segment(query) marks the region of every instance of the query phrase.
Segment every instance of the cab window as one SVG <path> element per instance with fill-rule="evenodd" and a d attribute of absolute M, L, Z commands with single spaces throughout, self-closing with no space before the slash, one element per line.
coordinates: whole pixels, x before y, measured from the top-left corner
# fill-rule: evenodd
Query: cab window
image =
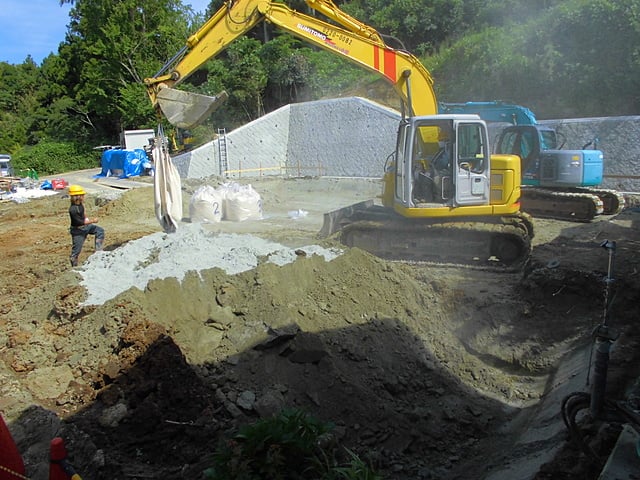
<path fill-rule="evenodd" d="M 461 124 L 458 128 L 458 165 L 468 164 L 470 170 L 476 173 L 484 172 L 488 151 L 487 147 L 484 143 L 485 136 L 481 125 L 477 124 Z"/>

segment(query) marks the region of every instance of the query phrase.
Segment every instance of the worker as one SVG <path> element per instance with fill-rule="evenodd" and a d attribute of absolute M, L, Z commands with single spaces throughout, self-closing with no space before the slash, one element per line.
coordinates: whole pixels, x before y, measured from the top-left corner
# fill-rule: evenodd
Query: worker
<path fill-rule="evenodd" d="M 435 154 L 431 160 L 431 177 L 434 185 L 433 194 L 435 203 L 451 198 L 451 181 L 452 171 L 453 149 L 453 134 L 448 128 L 442 128 L 439 133 L 438 139 L 439 147 L 439 151 Z"/>
<path fill-rule="evenodd" d="M 414 189 L 413 191 L 414 201 L 418 203 L 428 203 L 433 201 L 434 195 L 434 183 L 427 160 L 420 160 L 416 165 L 413 172 L 414 178 Z"/>
<path fill-rule="evenodd" d="M 69 230 L 72 238 L 72 247 L 70 259 L 72 268 L 78 265 L 78 259 L 87 236 L 88 235 L 94 235 L 95 239 L 95 251 L 101 251 L 103 247 L 104 235 L 104 229 L 96 224 L 99 218 L 90 218 L 85 215 L 84 201 L 86 193 L 82 187 L 78 185 L 70 185 L 69 190 L 70 199 L 71 204 L 69 210 L 71 225 Z"/>
<path fill-rule="evenodd" d="M 438 140 L 440 149 L 434 156 L 432 160 L 433 166 L 437 173 L 442 173 L 446 172 L 450 174 L 452 162 L 453 147 L 452 142 L 452 133 L 447 129 L 443 128 L 440 132 Z"/>

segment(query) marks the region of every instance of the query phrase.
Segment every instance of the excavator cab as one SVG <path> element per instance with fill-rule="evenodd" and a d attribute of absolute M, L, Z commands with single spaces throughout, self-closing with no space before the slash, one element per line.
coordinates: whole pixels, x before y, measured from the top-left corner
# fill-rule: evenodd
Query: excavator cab
<path fill-rule="evenodd" d="M 499 153 L 518 155 L 522 159 L 523 184 L 535 184 L 539 177 L 540 163 L 542 156 L 542 152 L 557 149 L 557 136 L 555 130 L 547 127 L 543 127 L 536 125 L 520 125 L 505 128 L 500 135 L 496 144 L 495 151 Z"/>
<path fill-rule="evenodd" d="M 424 217 L 466 215 L 485 215 L 491 208 L 492 189 L 491 180 L 491 158 L 486 123 L 474 115 L 438 115 L 434 116 L 410 117 L 402 122 L 398 131 L 395 160 L 385 173 L 385 190 L 383 194 L 383 204 L 406 217 Z M 499 198 L 505 200 L 505 213 L 517 212 L 517 205 L 508 206 L 510 202 L 517 202 L 517 198 L 508 195 L 508 189 L 515 186 L 510 184 Z"/>

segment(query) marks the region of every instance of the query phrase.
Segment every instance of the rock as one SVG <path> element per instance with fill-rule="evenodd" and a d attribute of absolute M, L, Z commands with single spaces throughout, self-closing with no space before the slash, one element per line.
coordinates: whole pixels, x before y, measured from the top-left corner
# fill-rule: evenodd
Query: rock
<path fill-rule="evenodd" d="M 61 319 L 69 320 L 74 318 L 82 312 L 83 310 L 82 302 L 86 299 L 87 295 L 86 288 L 77 285 L 75 286 L 65 287 L 59 291 L 54 302 L 53 312 Z"/>
<path fill-rule="evenodd" d="M 299 326 L 295 324 L 278 328 L 268 328 L 268 338 L 253 347 L 256 350 L 264 350 L 277 347 L 294 338 L 295 336 L 300 330 Z"/>
<path fill-rule="evenodd" d="M 238 396 L 236 400 L 236 404 L 243 409 L 248 411 L 253 410 L 256 397 L 255 393 L 251 391 L 243 391 Z"/>
<path fill-rule="evenodd" d="M 285 403 L 284 397 L 280 391 L 272 389 L 266 392 L 259 397 L 254 404 L 254 408 L 261 418 L 269 417 L 278 413 L 283 407 Z"/>
<path fill-rule="evenodd" d="M 300 333 L 295 338 L 281 354 L 281 355 L 286 357 L 290 362 L 303 364 L 308 363 L 316 364 L 329 354 L 328 353 L 321 339 L 317 336 L 305 333 Z"/>
<path fill-rule="evenodd" d="M 237 418 L 243 415 L 242 411 L 233 403 L 229 402 L 225 402 L 224 406 L 227 411 L 233 418 Z"/>
<path fill-rule="evenodd" d="M 318 363 L 329 354 L 323 350 L 299 350 L 287 355 L 288 360 L 294 363 L 298 363 L 302 364 L 306 363 L 310 363 L 314 364 Z"/>
<path fill-rule="evenodd" d="M 107 408 L 103 410 L 98 420 L 101 426 L 105 427 L 114 428 L 118 426 L 122 420 L 128 416 L 129 412 L 127 407 L 124 403 L 120 402 L 113 406 Z"/>
<path fill-rule="evenodd" d="M 27 375 L 27 386 L 35 396 L 45 399 L 54 399 L 65 393 L 69 386 L 70 382 L 74 379 L 72 371 L 69 365 L 59 365 L 61 366 L 37 368 Z"/>

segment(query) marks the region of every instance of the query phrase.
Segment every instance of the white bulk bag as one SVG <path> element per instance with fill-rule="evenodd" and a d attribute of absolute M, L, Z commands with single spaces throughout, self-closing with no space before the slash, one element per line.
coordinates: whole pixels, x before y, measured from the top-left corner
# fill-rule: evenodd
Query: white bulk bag
<path fill-rule="evenodd" d="M 242 221 L 252 219 L 262 219 L 262 201 L 260 195 L 253 189 L 251 185 L 241 185 L 234 183 L 222 185 L 225 190 L 224 219 L 232 221 Z"/>
<path fill-rule="evenodd" d="M 221 221 L 223 217 L 224 197 L 224 192 L 207 185 L 198 188 L 194 193 L 191 198 L 189 206 L 190 218 L 192 223 L 216 223 Z"/>
<path fill-rule="evenodd" d="M 159 127 L 159 135 L 155 140 L 152 156 L 155 164 L 154 185 L 154 202 L 156 217 L 161 225 L 165 233 L 172 233 L 176 231 L 178 227 L 178 223 L 182 218 L 182 199 L 181 180 L 178 172 L 170 157 L 165 137 L 161 127 Z"/>

